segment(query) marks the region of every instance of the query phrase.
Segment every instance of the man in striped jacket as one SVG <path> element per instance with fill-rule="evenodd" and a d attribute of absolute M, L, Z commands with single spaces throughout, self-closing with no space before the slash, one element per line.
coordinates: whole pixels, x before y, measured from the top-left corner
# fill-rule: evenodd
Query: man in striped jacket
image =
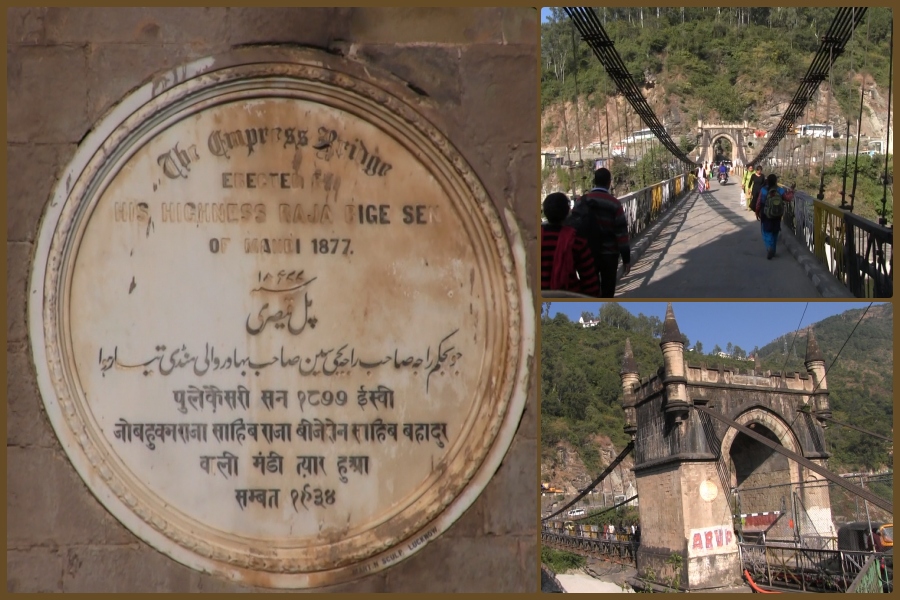
<path fill-rule="evenodd" d="M 576 229 L 579 236 L 587 239 L 600 279 L 601 297 L 614 297 L 619 256 L 621 256 L 624 268 L 623 275 L 629 272 L 631 264 L 627 219 L 622 204 L 609 190 L 612 179 L 610 171 L 604 167 L 594 172 L 594 188 L 587 193 L 577 202 L 567 223 Z"/>

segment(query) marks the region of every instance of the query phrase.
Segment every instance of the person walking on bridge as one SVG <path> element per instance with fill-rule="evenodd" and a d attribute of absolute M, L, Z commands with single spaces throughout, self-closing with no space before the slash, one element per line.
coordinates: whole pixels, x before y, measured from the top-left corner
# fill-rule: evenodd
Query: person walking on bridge
<path fill-rule="evenodd" d="M 781 220 L 786 210 L 786 203 L 792 202 L 794 187 L 786 188 L 777 185 L 777 175 L 771 173 L 766 180 L 766 185 L 760 190 L 756 205 L 756 211 L 757 219 L 761 221 L 762 236 L 767 250 L 767 259 L 772 259 L 775 255 L 778 235 L 781 228 Z"/>
<path fill-rule="evenodd" d="M 594 188 L 582 196 L 576 204 L 566 224 L 575 228 L 579 236 L 584 237 L 587 241 L 599 273 L 601 297 L 614 297 L 619 257 L 623 263 L 623 276 L 630 271 L 631 261 L 627 220 L 622 204 L 610 191 L 612 177 L 609 169 L 601 168 L 595 171 L 593 180 Z"/>
<path fill-rule="evenodd" d="M 760 192 L 765 185 L 766 179 L 763 174 L 761 165 L 757 164 L 755 167 L 755 172 L 751 177 L 749 182 L 750 192 L 750 198 L 749 209 L 759 214 L 757 204 Z"/>
<path fill-rule="evenodd" d="M 750 211 L 751 189 L 749 184 L 751 178 L 753 174 L 753 170 L 748 164 L 745 168 L 744 173 L 742 177 L 742 181 L 741 185 L 744 196 L 745 205 L 747 211 Z"/>
<path fill-rule="evenodd" d="M 569 291 L 597 297 L 600 291 L 596 268 L 587 241 L 576 233 L 575 229 L 562 224 L 570 212 L 569 198 L 564 193 L 556 192 L 547 196 L 543 203 L 543 212 L 548 222 L 541 227 L 541 290 Z"/>

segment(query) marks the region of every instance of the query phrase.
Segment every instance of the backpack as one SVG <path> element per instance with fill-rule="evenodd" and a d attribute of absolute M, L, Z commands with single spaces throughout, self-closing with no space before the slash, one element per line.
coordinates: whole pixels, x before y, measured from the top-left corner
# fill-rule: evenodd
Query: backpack
<path fill-rule="evenodd" d="M 780 219 L 784 214 L 785 210 L 784 199 L 778 188 L 769 189 L 767 193 L 765 205 L 763 209 L 766 217 L 771 220 Z"/>

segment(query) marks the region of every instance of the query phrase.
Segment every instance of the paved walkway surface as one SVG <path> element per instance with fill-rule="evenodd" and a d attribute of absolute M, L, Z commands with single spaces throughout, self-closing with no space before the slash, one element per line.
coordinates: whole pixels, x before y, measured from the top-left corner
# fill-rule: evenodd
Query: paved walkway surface
<path fill-rule="evenodd" d="M 739 183 L 732 181 L 723 186 L 713 182 L 712 189 L 700 194 L 692 192 L 665 220 L 628 275 L 618 282 L 616 296 L 636 298 L 817 298 L 821 295 L 804 270 L 787 249 L 780 234 L 776 256 L 771 260 L 767 260 L 759 223 L 753 214 L 742 204 Z"/>

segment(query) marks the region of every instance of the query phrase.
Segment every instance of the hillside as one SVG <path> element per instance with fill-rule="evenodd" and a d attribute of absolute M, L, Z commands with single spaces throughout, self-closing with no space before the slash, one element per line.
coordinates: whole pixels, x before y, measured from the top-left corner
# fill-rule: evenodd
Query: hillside
<path fill-rule="evenodd" d="M 662 322 L 656 317 L 633 315 L 615 302 L 602 305 L 597 327 L 583 328 L 560 313 L 553 318 L 542 318 L 541 367 L 541 460 L 542 480 L 561 488 L 576 486 L 595 477 L 629 441 L 623 431 L 620 376 L 621 354 L 625 338 L 630 337 L 641 378 L 653 375 L 663 366 L 659 343 Z M 834 418 L 891 437 L 893 409 L 893 317 L 891 304 L 873 305 L 847 342 L 864 309 L 852 310 L 813 324 L 814 332 L 826 362 L 830 400 Z M 888 445 L 846 428 L 832 425 L 826 429 L 826 445 L 831 454 L 828 467 L 834 471 L 880 470 L 893 465 Z M 788 332 L 758 350 L 761 370 L 805 371 L 806 331 L 796 334 Z M 722 358 L 691 352 L 688 361 L 745 369 L 752 368 L 754 363 L 731 358 Z M 846 340 L 846 345 L 832 368 L 831 363 Z"/>

